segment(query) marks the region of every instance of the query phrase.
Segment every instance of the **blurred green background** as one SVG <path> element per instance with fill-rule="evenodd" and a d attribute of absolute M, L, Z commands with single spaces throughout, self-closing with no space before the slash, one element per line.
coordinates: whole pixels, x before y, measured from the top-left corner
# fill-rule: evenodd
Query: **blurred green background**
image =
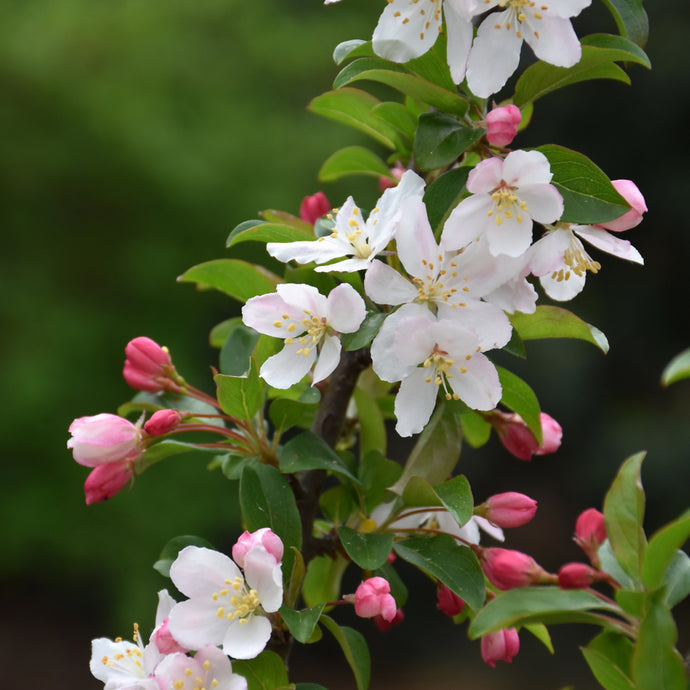
<path fill-rule="evenodd" d="M 323 9 L 320 0 L 148 0 L 5 0 L 0 6 L 0 213 L 6 242 L 0 280 L 2 299 L 3 466 L 0 647 L 8 687 L 94 690 L 102 686 L 88 674 L 91 638 L 127 636 L 135 619 L 146 632 L 152 626 L 156 592 L 167 582 L 150 567 L 167 540 L 181 533 L 201 534 L 222 549 L 238 534 L 235 487 L 205 470 L 203 458 L 175 456 L 139 478 L 133 491 L 86 509 L 82 487 L 86 474 L 65 448 L 72 418 L 114 410 L 132 394 L 120 377 L 125 343 L 143 334 L 171 347 L 178 369 L 193 383 L 212 392 L 210 367 L 217 361 L 206 336 L 213 324 L 236 313 L 239 306 L 221 295 L 176 284 L 176 277 L 193 264 L 227 255 L 223 242 L 233 226 L 267 207 L 297 212 L 300 199 L 322 187 L 335 205 L 352 193 L 365 208 L 378 196 L 374 183 L 357 179 L 323 187 L 315 177 L 320 164 L 334 149 L 364 141 L 354 132 L 305 112 L 307 102 L 329 88 L 337 70 L 329 56 L 340 40 L 369 37 L 383 3 L 351 0 Z M 534 386 L 545 410 L 561 421 L 566 435 L 560 453 L 524 464 L 507 455 L 494 440 L 481 451 L 466 450 L 462 463 L 479 501 L 497 491 L 516 490 L 535 496 L 541 507 L 534 522 L 510 536 L 509 546 L 529 550 L 549 569 L 580 556 L 569 540 L 576 514 L 590 505 L 598 505 L 621 460 L 642 448 L 650 451 L 642 474 L 648 493 L 650 530 L 671 519 L 688 505 L 690 383 L 661 390 L 658 377 L 669 358 L 690 344 L 686 258 L 690 250 L 687 204 L 689 184 L 685 148 L 690 111 L 687 7 L 683 0 L 649 3 L 651 73 L 633 66 L 631 87 L 612 82 L 581 84 L 538 102 L 531 127 L 514 143 L 523 147 L 556 142 L 587 154 L 611 176 L 635 179 L 651 208 L 644 223 L 628 235 L 646 259 L 645 269 L 602 258 L 603 270 L 570 306 L 608 334 L 612 348 L 607 357 L 582 343 L 530 343 L 528 360 L 508 363 Z M 586 642 L 592 630 L 554 631 L 559 655 L 552 657 L 523 633 L 523 650 L 512 666 L 490 670 L 480 662 L 478 646 L 436 612 L 432 587 L 415 580 L 405 624 L 383 636 L 373 630 L 375 688 L 529 688 L 594 687 L 575 645 Z M 348 672 L 328 643 L 295 654 L 295 680 L 322 681 L 332 689 L 353 687 Z M 602 4 L 596 0 L 578 21 L 578 32 L 616 31 Z M 681 651 L 690 648 L 690 634 L 681 608 Z M 328 682 L 333 667 L 339 680 Z"/>

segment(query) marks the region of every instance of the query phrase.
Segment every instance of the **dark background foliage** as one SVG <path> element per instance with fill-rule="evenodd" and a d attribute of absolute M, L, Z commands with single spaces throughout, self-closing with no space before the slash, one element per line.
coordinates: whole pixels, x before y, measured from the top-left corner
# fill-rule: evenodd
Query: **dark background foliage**
<path fill-rule="evenodd" d="M 72 418 L 112 410 L 132 395 L 120 377 L 124 344 L 143 334 L 169 346 L 185 378 L 212 392 L 210 368 L 217 361 L 206 336 L 215 323 L 236 313 L 238 306 L 221 295 L 175 284 L 176 276 L 195 263 L 226 255 L 223 242 L 234 225 L 269 207 L 296 212 L 301 198 L 319 188 L 315 172 L 330 152 L 361 140 L 358 134 L 304 112 L 309 99 L 328 89 L 336 71 L 329 55 L 338 41 L 370 35 L 382 3 L 352 0 L 324 9 L 318 0 L 149 0 L 6 0 L 0 7 L 0 216 L 5 238 L 2 286 L 3 456 L 0 652 L 8 686 L 90 689 L 101 687 L 87 672 L 91 637 L 127 635 L 135 619 L 148 631 L 152 623 L 156 591 L 167 584 L 151 567 L 163 544 L 180 533 L 201 534 L 222 549 L 239 533 L 235 488 L 192 455 L 172 458 L 139 478 L 133 491 L 87 509 L 83 501 L 84 469 L 74 463 L 65 447 Z M 507 455 L 495 440 L 479 451 L 466 450 L 461 464 L 479 500 L 497 491 L 518 490 L 534 496 L 541 506 L 534 522 L 511 535 L 509 546 L 531 551 L 548 569 L 580 556 L 569 540 L 576 515 L 590 505 L 598 506 L 621 460 L 642 448 L 650 451 L 643 469 L 650 532 L 688 506 L 688 383 L 661 390 L 658 377 L 669 358 L 689 345 L 686 260 L 688 252 L 686 132 L 690 114 L 686 42 L 690 21 L 683 0 L 650 3 L 652 73 L 633 66 L 631 87 L 612 82 L 582 84 L 538 102 L 531 127 L 514 143 L 520 147 L 556 142 L 588 154 L 609 176 L 635 179 L 651 208 L 643 225 L 628 234 L 647 261 L 644 269 L 604 257 L 602 271 L 570 306 L 609 335 L 611 350 L 607 357 L 582 343 L 530 343 L 526 362 L 512 360 L 509 365 L 532 384 L 546 410 L 562 422 L 566 434 L 560 453 L 524 464 Z M 478 645 L 436 611 L 432 586 L 409 573 L 413 583 L 406 624 L 383 636 L 371 629 L 375 687 L 561 688 L 577 680 L 577 688 L 594 686 L 576 647 L 591 637 L 592 630 L 555 630 L 556 658 L 523 633 L 523 650 L 512 666 L 489 671 L 479 660 Z M 346 668 L 326 642 L 295 654 L 295 680 L 321 680 L 331 689 L 353 687 Z M 378 195 L 373 183 L 357 180 L 324 187 L 334 204 L 352 192 L 364 207 Z M 580 33 L 616 30 L 603 5 L 596 0 L 577 22 Z M 681 609 L 681 651 L 690 647 Z"/>

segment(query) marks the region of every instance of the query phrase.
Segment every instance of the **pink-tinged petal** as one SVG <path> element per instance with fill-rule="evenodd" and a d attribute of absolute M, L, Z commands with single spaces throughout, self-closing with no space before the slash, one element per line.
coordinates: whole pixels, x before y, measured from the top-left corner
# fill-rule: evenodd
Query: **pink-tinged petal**
<path fill-rule="evenodd" d="M 325 315 L 329 326 L 341 333 L 353 333 L 359 328 L 366 315 L 366 307 L 363 300 L 357 291 L 350 284 L 344 283 L 331 290 L 327 298 Z"/>
<path fill-rule="evenodd" d="M 508 185 L 517 186 L 522 190 L 523 186 L 548 184 L 552 178 L 549 161 L 540 151 L 530 151 L 518 150 L 509 153 L 504 162 L 503 171 L 503 179 Z"/>
<path fill-rule="evenodd" d="M 188 546 L 181 550 L 170 568 L 170 577 L 179 591 L 188 597 L 204 596 L 222 587 L 225 580 L 242 576 L 235 563 L 226 555 L 208 548 L 192 546 Z"/>
<path fill-rule="evenodd" d="M 293 308 L 298 309 L 304 318 L 303 310 L 307 310 L 317 316 L 325 316 L 327 309 L 327 302 L 326 297 L 320 294 L 317 288 L 307 284 L 295 283 L 284 283 L 277 286 L 277 292 L 287 305 L 291 305 Z"/>
<path fill-rule="evenodd" d="M 480 194 L 471 196 L 461 202 L 451 213 L 444 226 L 441 239 L 441 246 L 444 251 L 460 249 L 477 240 L 486 230 L 489 226 L 489 220 L 492 224 L 496 224 L 487 214 L 495 207 L 490 195 Z"/>
<path fill-rule="evenodd" d="M 380 18 L 373 35 L 372 44 L 375 53 L 379 56 L 392 61 L 401 63 L 420 56 L 427 52 L 434 44 L 439 34 L 440 18 L 435 15 L 436 3 L 429 0 L 422 0 L 416 3 L 411 3 L 407 0 L 394 0 L 387 5 Z M 431 25 L 426 28 L 427 21 Z"/>
<path fill-rule="evenodd" d="M 219 645 L 223 640 L 229 623 L 224 616 L 220 617 L 216 615 L 219 608 L 218 603 L 211 598 L 210 592 L 205 600 L 191 599 L 178 603 L 172 610 L 169 617 L 168 628 L 174 639 L 181 645 L 189 649 L 198 649 L 206 645 Z"/>
<path fill-rule="evenodd" d="M 462 307 L 455 309 L 446 305 L 440 304 L 438 308 L 438 319 L 452 320 L 473 333 L 476 337 L 482 350 L 501 348 L 508 343 L 512 334 L 512 325 L 503 310 L 495 305 L 487 302 L 476 300 L 467 300 Z"/>
<path fill-rule="evenodd" d="M 440 261 L 439 256 L 439 248 L 428 220 L 426 207 L 421 198 L 414 197 L 407 200 L 402 206 L 402 218 L 398 226 L 396 237 L 396 245 L 399 257 L 403 265 L 409 274 L 415 277 L 423 277 L 429 273 L 429 263 L 438 266 Z"/>
<path fill-rule="evenodd" d="M 561 267 L 563 263 L 565 252 L 570 244 L 571 234 L 570 230 L 563 228 L 558 228 L 544 234 L 542 237 L 533 244 L 529 251 L 528 267 L 531 273 L 538 277 L 549 274 Z"/>
<path fill-rule="evenodd" d="M 562 196 L 554 186 L 549 184 L 537 184 L 521 187 L 518 192 L 520 200 L 524 202 L 527 206 L 527 213 L 536 221 L 540 223 L 553 223 L 560 219 L 563 213 L 564 206 Z"/>
<path fill-rule="evenodd" d="M 327 378 L 335 369 L 340 361 L 341 345 L 340 340 L 335 336 L 328 336 L 323 339 L 319 355 L 313 373 L 313 385 Z"/>
<path fill-rule="evenodd" d="M 255 615 L 245 619 L 242 624 L 239 619 L 231 622 L 222 641 L 222 648 L 224 653 L 235 659 L 250 659 L 254 658 L 263 651 L 271 636 L 271 623 L 265 616 Z"/>
<path fill-rule="evenodd" d="M 211 646 L 207 646 L 197 652 L 194 657 L 195 661 L 199 662 L 200 666 L 204 669 L 204 664 L 207 660 L 210 665 L 206 688 L 217 687 L 210 682 L 214 679 L 218 682 L 218 687 L 222 690 L 246 690 L 247 686 L 247 682 L 245 678 L 237 674 L 233 673 L 231 663 L 227 656 L 219 649 Z"/>
<path fill-rule="evenodd" d="M 648 210 L 643 196 L 638 187 L 631 180 L 623 179 L 612 180 L 612 185 L 631 207 L 630 210 L 613 220 L 598 224 L 596 226 L 615 232 L 621 232 L 637 226 L 642 220 L 642 216 Z"/>
<path fill-rule="evenodd" d="M 475 166 L 469 173 L 466 186 L 469 191 L 474 194 L 488 194 L 501 185 L 501 183 L 504 178 L 504 162 L 501 158 L 493 157 L 482 161 Z"/>
<path fill-rule="evenodd" d="M 255 546 L 245 555 L 245 577 L 250 588 L 256 590 L 263 609 L 268 613 L 276 612 L 282 604 L 283 596 L 282 568 L 280 564 L 276 563 L 275 558 L 261 546 Z"/>
<path fill-rule="evenodd" d="M 525 40 L 530 46 L 538 58 L 555 66 L 572 67 L 581 59 L 581 46 L 576 34 L 569 20 L 561 17 L 545 17 L 532 24 L 533 30 L 525 29 Z"/>
<path fill-rule="evenodd" d="M 266 249 L 268 253 L 279 261 L 286 262 L 293 260 L 303 264 L 313 262 L 322 263 L 345 255 L 347 251 L 343 243 L 329 236 L 312 240 L 280 243 L 272 242 L 266 244 Z"/>
<path fill-rule="evenodd" d="M 416 298 L 418 293 L 416 287 L 396 270 L 379 260 L 374 260 L 364 278 L 364 288 L 367 295 L 372 301 L 378 304 L 393 305 L 398 305 L 410 302 Z"/>
<path fill-rule="evenodd" d="M 453 0 L 444 0 L 444 13 L 448 35 L 447 50 L 447 60 L 453 81 L 457 84 L 461 83 L 465 77 L 473 35 L 473 26 L 471 20 L 471 10 L 467 7 L 467 3 L 459 3 Z"/>
<path fill-rule="evenodd" d="M 629 241 L 621 239 L 595 226 L 573 226 L 573 231 L 583 239 L 604 252 L 629 261 L 640 264 L 644 264 L 644 260 L 636 248 L 634 248 Z"/>
<path fill-rule="evenodd" d="M 309 338 L 307 347 L 309 347 L 306 357 L 304 353 L 305 346 L 298 341 L 285 345 L 281 351 L 266 360 L 260 369 L 260 376 L 271 386 L 278 389 L 286 389 L 298 382 L 309 372 L 316 358 L 316 349 Z"/>
<path fill-rule="evenodd" d="M 513 280 L 506 283 L 490 293 L 485 295 L 484 299 L 500 308 L 507 313 L 513 313 L 517 311 L 525 313 L 534 313 L 536 309 L 536 303 L 538 295 L 535 289 L 526 279 L 517 277 Z"/>
<path fill-rule="evenodd" d="M 394 351 L 399 360 L 405 365 L 416 366 L 426 360 L 432 352 L 435 344 L 435 333 L 433 327 L 436 321 L 429 310 L 428 316 L 407 318 L 400 321 L 397 329 L 394 344 Z"/>
<path fill-rule="evenodd" d="M 501 225 L 491 222 L 486 232 L 490 252 L 495 256 L 503 254 L 512 257 L 518 257 L 524 254 L 531 245 L 532 237 L 532 219 L 526 214 L 520 216 L 516 214 L 512 218 L 504 219 Z M 518 217 L 522 219 L 518 223 Z"/>
<path fill-rule="evenodd" d="M 522 39 L 517 37 L 515 31 L 504 28 L 507 11 L 488 15 L 480 26 L 469 56 L 467 72 L 467 80 L 470 90 L 479 97 L 486 98 L 500 90 L 518 67 L 522 43 Z M 502 28 L 496 29 L 497 24 Z"/>
<path fill-rule="evenodd" d="M 468 407 L 478 410 L 490 410 L 496 407 L 501 398 L 502 390 L 496 369 L 487 357 L 480 353 L 475 353 L 470 360 L 464 360 L 461 364 L 458 360 L 450 369 L 455 377 L 449 379 L 449 383 L 453 390 Z M 465 367 L 464 373 L 460 366 Z"/>
<path fill-rule="evenodd" d="M 155 624 L 156 627 L 160 626 L 168 616 L 173 607 L 177 603 L 171 596 L 166 589 L 158 591 L 158 597 L 159 601 L 156 613 Z"/>
<path fill-rule="evenodd" d="M 559 280 L 551 274 L 542 276 L 539 279 L 543 289 L 550 298 L 559 301 L 567 301 L 573 298 L 583 290 L 585 284 L 587 272 L 578 275 L 564 266 L 563 266 L 565 272 L 563 279 Z"/>
<path fill-rule="evenodd" d="M 397 419 L 396 430 L 400 436 L 405 437 L 421 432 L 429 420 L 434 409 L 438 388 L 433 382 L 425 382 L 429 374 L 428 369 L 420 368 L 415 368 L 410 375 L 403 380 L 395 400 L 394 411 Z"/>
<path fill-rule="evenodd" d="M 242 317 L 244 324 L 261 333 L 274 337 L 285 337 L 286 333 L 283 315 L 287 314 L 290 320 L 299 324 L 298 334 L 304 330 L 301 324 L 304 314 L 299 308 L 287 304 L 278 293 L 270 293 L 250 298 L 242 308 Z M 276 326 L 275 322 L 280 322 L 281 326 Z"/>

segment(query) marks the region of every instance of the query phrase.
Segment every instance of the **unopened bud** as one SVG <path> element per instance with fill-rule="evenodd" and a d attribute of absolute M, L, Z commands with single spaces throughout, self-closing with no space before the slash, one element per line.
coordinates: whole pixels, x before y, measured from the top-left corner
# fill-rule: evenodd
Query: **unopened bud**
<path fill-rule="evenodd" d="M 390 586 L 387 580 L 381 577 L 373 577 L 366 580 L 360 584 L 355 592 L 355 613 L 359 616 L 365 618 L 372 618 L 376 616 L 381 616 L 385 621 L 390 622 L 395 618 L 397 612 L 397 608 L 395 600 L 390 593 Z"/>
<path fill-rule="evenodd" d="M 499 146 L 506 146 L 511 143 L 517 133 L 522 117 L 520 109 L 513 104 L 495 108 L 488 113 L 486 117 L 487 139 L 491 145 Z"/>
<path fill-rule="evenodd" d="M 141 431 L 138 424 L 134 424 L 123 417 L 107 413 L 78 418 L 73 421 L 69 428 L 71 436 L 67 443 L 67 447 L 72 450 L 75 461 L 85 466 L 92 467 L 123 461 L 132 461 L 138 458 L 142 454 Z"/>
<path fill-rule="evenodd" d="M 580 547 L 595 566 L 599 565 L 598 549 L 607 537 L 604 518 L 603 514 L 595 508 L 589 508 L 581 513 L 576 520 L 574 540 L 576 544 Z"/>
<path fill-rule="evenodd" d="M 281 539 L 269 528 L 261 528 L 252 533 L 245 531 L 240 537 L 232 549 L 232 556 L 234 561 L 242 568 L 244 568 L 245 558 L 248 552 L 257 545 L 263 547 L 275 560 L 277 564 L 281 563 L 284 551 L 284 547 Z"/>
<path fill-rule="evenodd" d="M 631 209 L 616 219 L 602 223 L 597 224 L 597 226 L 614 232 L 621 232 L 632 228 L 638 225 L 642 220 L 642 216 L 647 210 L 645 199 L 637 186 L 631 180 L 621 179 L 612 181 L 612 185 L 631 207 Z"/>
<path fill-rule="evenodd" d="M 392 620 L 388 621 L 380 615 L 374 616 L 371 620 L 381 632 L 387 632 L 392 627 L 401 624 L 404 619 L 404 614 L 402 609 L 398 607 Z"/>
<path fill-rule="evenodd" d="M 448 587 L 439 581 L 437 585 L 436 593 L 438 602 L 437 607 L 440 610 L 447 616 L 452 617 L 461 613 L 465 605 L 465 601 Z"/>
<path fill-rule="evenodd" d="M 504 492 L 490 497 L 484 504 L 484 511 L 479 513 L 496 525 L 502 528 L 512 528 L 521 526 L 531 521 L 537 511 L 537 501 L 523 494 L 515 492 Z"/>
<path fill-rule="evenodd" d="M 165 391 L 178 392 L 182 390 L 180 386 L 173 378 L 179 379 L 174 368 L 169 352 L 148 337 L 137 337 L 128 343 L 125 349 L 126 359 L 123 370 L 123 376 L 128 385 L 137 390 L 154 393 Z"/>
<path fill-rule="evenodd" d="M 513 658 L 518 654 L 520 645 L 518 633 L 514 627 L 507 629 L 503 629 L 485 636 L 481 638 L 481 655 L 484 662 L 494 668 L 497 661 L 504 661 L 511 664 Z"/>
<path fill-rule="evenodd" d="M 170 619 L 166 618 L 161 625 L 156 628 L 152 636 L 154 642 L 159 651 L 163 654 L 168 654 L 181 653 L 186 654 L 189 650 L 186 648 L 181 646 L 173 637 L 169 630 L 168 623 Z"/>
<path fill-rule="evenodd" d="M 331 205 L 325 194 L 321 191 L 310 196 L 306 196 L 302 201 L 299 211 L 300 218 L 312 225 L 320 218 L 331 210 Z"/>
<path fill-rule="evenodd" d="M 380 192 L 384 192 L 386 189 L 395 187 L 402 177 L 406 169 L 399 161 L 393 168 L 390 168 L 390 173 L 394 180 L 389 177 L 379 177 L 378 187 Z"/>
<path fill-rule="evenodd" d="M 112 497 L 127 485 L 133 477 L 133 470 L 131 462 L 121 461 L 98 466 L 93 469 L 89 474 L 84 484 L 85 497 L 87 505 L 103 501 Z"/>
<path fill-rule="evenodd" d="M 491 583 L 500 590 L 506 590 L 554 581 L 555 577 L 547 573 L 531 556 L 519 551 L 494 547 L 483 550 L 480 561 L 482 569 Z"/>
<path fill-rule="evenodd" d="M 146 433 L 152 436 L 158 436 L 166 434 L 173 430 L 179 424 L 183 417 L 181 413 L 175 409 L 157 410 L 144 425 L 144 429 Z"/>
<path fill-rule="evenodd" d="M 617 586 L 609 574 L 583 563 L 575 562 L 564 564 L 559 570 L 558 575 L 558 584 L 563 589 L 577 589 L 586 588 L 597 582 L 608 582 Z"/>
<path fill-rule="evenodd" d="M 527 461 L 531 460 L 533 455 L 543 455 L 553 453 L 560 447 L 562 436 L 562 429 L 556 420 L 545 413 L 540 413 L 540 421 L 542 429 L 542 443 L 540 444 L 519 415 L 494 411 L 489 420 L 497 432 L 502 445 L 512 454 L 519 459 Z"/>

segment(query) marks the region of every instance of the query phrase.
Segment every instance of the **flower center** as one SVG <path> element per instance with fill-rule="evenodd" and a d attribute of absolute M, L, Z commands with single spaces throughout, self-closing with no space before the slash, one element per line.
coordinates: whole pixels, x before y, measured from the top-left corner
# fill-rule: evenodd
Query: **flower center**
<path fill-rule="evenodd" d="M 248 589 L 244 581 L 241 577 L 237 577 L 232 580 L 226 579 L 225 584 L 229 586 L 212 594 L 212 599 L 222 604 L 216 611 L 217 618 L 224 618 L 230 621 L 238 620 L 240 624 L 246 624 L 248 620 L 261 605 L 256 589 Z"/>
<path fill-rule="evenodd" d="M 565 267 L 553 272 L 551 277 L 559 282 L 570 279 L 571 272 L 580 277 L 589 271 L 595 274 L 600 270 L 601 266 L 599 262 L 595 261 L 588 255 L 581 242 L 571 231 L 570 234 L 570 243 L 564 254 L 564 261 Z"/>
<path fill-rule="evenodd" d="M 515 214 L 516 223 L 522 223 L 523 219 L 521 212 L 527 212 L 528 208 L 526 203 L 520 200 L 515 192 L 516 188 L 503 183 L 491 193 L 491 198 L 495 205 L 495 208 L 490 209 L 487 214 L 489 216 L 495 216 L 495 221 L 498 226 L 502 225 L 504 220 L 511 220 Z"/>
<path fill-rule="evenodd" d="M 447 352 L 440 349 L 438 345 L 434 345 L 434 349 L 428 358 L 423 362 L 423 367 L 430 369 L 429 376 L 425 377 L 425 382 L 429 383 L 433 382 L 436 386 L 443 386 L 447 400 L 451 399 L 458 400 L 460 396 L 456 393 L 450 393 L 449 388 L 448 379 L 454 378 L 454 374 L 448 373 L 451 368 L 455 363 L 455 360 L 447 356 Z M 466 373 L 467 369 L 461 366 L 459 369 L 461 373 Z M 468 355 L 467 359 L 470 359 L 472 355 Z"/>
<path fill-rule="evenodd" d="M 184 669 L 184 678 L 180 678 L 171 682 L 173 690 L 211 690 L 218 687 L 219 683 L 217 679 L 212 678 L 209 685 L 208 680 L 208 672 L 210 669 L 210 663 L 207 659 L 203 664 L 203 674 L 205 678 L 201 678 L 201 669 L 197 666 L 199 673 L 195 675 L 195 672 L 191 666 Z"/>
<path fill-rule="evenodd" d="M 138 624 L 135 623 L 133 637 L 135 644 L 123 641 L 120 637 L 114 640 L 120 647 L 120 651 L 115 653 L 111 656 L 106 655 L 101 659 L 101 663 L 106 666 L 115 669 L 119 672 L 131 676 L 142 678 L 147 678 L 147 674 L 144 672 L 142 660 L 143 656 L 143 649 L 140 640 L 138 628 Z"/>
<path fill-rule="evenodd" d="M 465 302 L 456 302 L 459 292 L 469 292 L 470 288 L 466 285 L 461 288 L 455 287 L 460 281 L 468 282 L 468 277 L 458 278 L 457 263 L 452 261 L 444 260 L 443 254 L 438 254 L 439 265 L 434 264 L 423 259 L 422 264 L 429 271 L 423 278 L 417 277 L 412 278 L 418 290 L 417 302 L 422 303 L 426 302 L 433 304 L 451 302 L 454 308 L 466 306 Z"/>
<path fill-rule="evenodd" d="M 537 7 L 537 3 L 533 0 L 501 0 L 497 5 L 503 9 L 507 8 L 506 20 L 504 25 L 498 24 L 494 25 L 495 29 L 505 28 L 510 31 L 512 22 L 517 22 L 516 33 L 517 38 L 522 38 L 521 30 L 521 24 L 527 22 L 529 27 L 529 20 L 539 20 L 543 18 L 542 12 L 548 10 L 548 6 L 544 4 Z M 530 27 L 535 37 L 539 38 L 538 32 L 532 27 Z M 483 0 L 487 3 L 491 0 Z"/>

